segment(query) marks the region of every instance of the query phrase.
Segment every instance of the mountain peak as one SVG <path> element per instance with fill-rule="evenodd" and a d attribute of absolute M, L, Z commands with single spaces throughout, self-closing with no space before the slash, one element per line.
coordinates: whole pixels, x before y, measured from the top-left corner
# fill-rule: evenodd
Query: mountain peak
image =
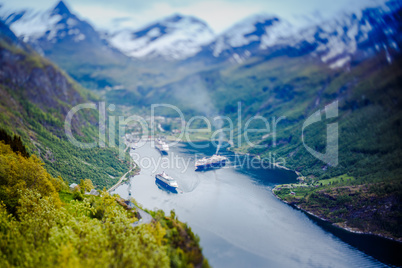
<path fill-rule="evenodd" d="M 196 17 L 189 15 L 184 15 L 179 13 L 175 13 L 162 19 L 157 22 L 158 23 L 167 23 L 171 24 L 180 23 L 186 22 L 184 23 L 195 23 L 200 24 L 206 27 L 209 27 L 207 23 L 204 21 Z"/>
<path fill-rule="evenodd" d="M 155 58 L 160 57 L 171 60 L 183 59 L 193 55 L 200 51 L 202 46 L 210 43 L 214 37 L 214 33 L 204 21 L 192 16 L 175 13 L 160 20 L 154 22 L 142 28 L 133 31 L 125 30 L 115 34 L 108 40 L 112 45 L 130 57 L 146 57 Z"/>
<path fill-rule="evenodd" d="M 181 21 L 179 20 L 183 19 L 184 16 L 178 13 L 176 13 L 172 15 L 167 17 L 166 18 L 167 21 L 174 22 Z"/>
<path fill-rule="evenodd" d="M 70 11 L 64 2 L 61 0 L 55 7 L 52 12 L 52 14 L 67 15 L 71 15 L 71 12 Z"/>

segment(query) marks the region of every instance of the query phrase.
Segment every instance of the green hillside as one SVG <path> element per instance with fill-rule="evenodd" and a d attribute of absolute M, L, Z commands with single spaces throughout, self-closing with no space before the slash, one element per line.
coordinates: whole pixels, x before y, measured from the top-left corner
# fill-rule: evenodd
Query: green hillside
<path fill-rule="evenodd" d="M 103 148 L 97 147 L 90 149 L 82 149 L 69 142 L 64 131 L 64 120 L 69 110 L 77 104 L 89 102 L 95 103 L 100 101 L 96 96 L 81 87 L 56 66 L 29 49 L 24 49 L 3 40 L 0 43 L 0 93 L 2 97 L 0 101 L 0 127 L 10 134 L 14 133 L 22 137 L 22 141 L 27 145 L 29 152 L 38 156 L 45 164 L 49 172 L 55 177 L 61 176 L 70 183 L 79 181 L 86 178 L 91 179 L 98 188 L 108 187 L 116 183 L 121 176 L 129 170 L 129 159 L 127 155 L 124 160 L 119 160 L 117 148 Z M 72 132 L 77 140 L 84 142 L 97 142 L 99 121 L 99 112 L 86 109 L 80 111 L 73 117 L 72 126 Z"/>

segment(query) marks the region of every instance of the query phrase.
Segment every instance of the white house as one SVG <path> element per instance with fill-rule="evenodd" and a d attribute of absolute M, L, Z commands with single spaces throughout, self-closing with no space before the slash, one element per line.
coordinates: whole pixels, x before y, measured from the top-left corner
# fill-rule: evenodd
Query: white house
<path fill-rule="evenodd" d="M 99 194 L 99 192 L 97 190 L 93 189 L 89 192 L 84 193 L 87 195 L 93 195 L 98 196 Z"/>
<path fill-rule="evenodd" d="M 69 186 L 69 187 L 72 192 L 78 185 L 79 184 L 73 183 Z"/>

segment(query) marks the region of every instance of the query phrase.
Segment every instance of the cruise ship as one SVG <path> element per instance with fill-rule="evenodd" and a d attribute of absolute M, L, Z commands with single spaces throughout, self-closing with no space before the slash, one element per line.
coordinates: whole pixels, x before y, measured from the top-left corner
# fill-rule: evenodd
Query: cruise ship
<path fill-rule="evenodd" d="M 160 139 L 156 139 L 155 142 L 155 148 L 161 152 L 163 154 L 168 154 L 169 149 L 169 145 L 165 142 Z"/>
<path fill-rule="evenodd" d="M 162 187 L 163 187 L 173 192 L 177 192 L 178 185 L 176 181 L 171 177 L 169 176 L 164 172 L 161 173 L 157 174 L 156 174 L 155 178 L 157 183 Z"/>
<path fill-rule="evenodd" d="M 219 168 L 225 166 L 225 165 L 228 160 L 228 158 L 224 156 L 214 154 L 212 157 L 208 158 L 205 157 L 195 162 L 195 169 L 196 171 L 203 170 L 211 169 L 215 168 Z"/>

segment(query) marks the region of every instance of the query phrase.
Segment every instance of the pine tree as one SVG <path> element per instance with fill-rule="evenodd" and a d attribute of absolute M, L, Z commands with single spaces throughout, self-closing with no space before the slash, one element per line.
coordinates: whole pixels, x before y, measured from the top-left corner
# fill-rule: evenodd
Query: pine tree
<path fill-rule="evenodd" d="M 20 136 L 16 135 L 12 136 L 5 131 L 4 129 L 0 129 L 0 141 L 4 141 L 4 143 L 10 145 L 13 151 L 21 153 L 21 155 L 27 158 L 29 157 L 29 153 L 28 153 L 26 148 L 23 143 Z"/>

